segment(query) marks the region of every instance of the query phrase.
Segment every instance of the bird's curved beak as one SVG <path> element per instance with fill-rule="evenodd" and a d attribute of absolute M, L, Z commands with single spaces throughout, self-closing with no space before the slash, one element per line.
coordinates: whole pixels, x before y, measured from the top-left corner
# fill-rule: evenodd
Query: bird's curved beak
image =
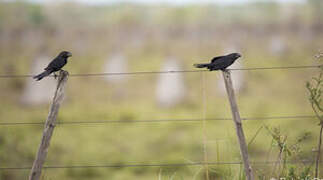
<path fill-rule="evenodd" d="M 69 57 L 73 56 L 71 55 L 73 54 L 69 52 L 67 55 Z"/>
<path fill-rule="evenodd" d="M 242 57 L 241 54 L 238 54 L 238 57 Z"/>

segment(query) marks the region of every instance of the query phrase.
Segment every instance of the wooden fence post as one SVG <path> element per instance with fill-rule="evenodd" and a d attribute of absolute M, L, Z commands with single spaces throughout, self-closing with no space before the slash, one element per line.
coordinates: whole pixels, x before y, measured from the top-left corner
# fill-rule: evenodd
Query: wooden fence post
<path fill-rule="evenodd" d="M 51 105 L 49 114 L 45 123 L 44 129 L 40 146 L 39 145 L 38 151 L 31 170 L 29 176 L 29 180 L 39 180 L 41 176 L 41 171 L 47 155 L 50 142 L 55 126 L 57 116 L 61 102 L 63 101 L 64 93 L 65 86 L 68 78 L 69 73 L 66 71 L 61 70 L 58 78 L 58 82 L 54 97 Z"/>
<path fill-rule="evenodd" d="M 248 180 L 254 180 L 252 169 L 249 162 L 248 154 L 248 150 L 243 130 L 242 125 L 242 124 L 238 108 L 235 98 L 234 90 L 233 88 L 230 71 L 226 70 L 227 71 L 222 71 L 226 89 L 230 103 L 233 119 L 235 124 L 236 132 L 237 134 L 240 147 L 240 151 L 242 158 L 244 166 L 246 176 Z"/>

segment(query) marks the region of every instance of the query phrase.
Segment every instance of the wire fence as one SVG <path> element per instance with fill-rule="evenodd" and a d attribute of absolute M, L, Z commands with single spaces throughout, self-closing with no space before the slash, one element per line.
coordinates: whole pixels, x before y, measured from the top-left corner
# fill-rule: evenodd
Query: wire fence
<path fill-rule="evenodd" d="M 204 162 L 180 163 L 134 163 L 106 164 L 101 165 L 97 164 L 93 165 L 61 165 L 55 166 L 49 165 L 42 167 L 45 169 L 73 169 L 96 168 L 116 168 L 139 167 L 176 167 L 195 166 L 199 166 L 232 165 L 240 165 L 243 163 L 239 161 L 233 162 L 209 162 Z M 192 122 L 215 121 L 221 121 L 232 120 L 232 118 L 204 118 L 194 118 L 172 119 L 161 119 L 139 120 L 104 120 L 82 121 L 60 121 L 55 125 L 76 125 L 99 124 L 104 124 L 119 123 L 123 124 L 132 123 L 153 123 L 176 122 Z M 102 76 L 130 75 L 160 74 L 177 73 L 186 73 L 205 72 L 209 72 L 206 70 L 183 70 L 181 71 L 140 71 L 136 72 L 114 73 L 90 73 L 74 74 L 70 74 L 71 77 L 79 77 Z M 280 119 L 283 120 L 300 120 L 313 119 L 317 116 L 309 115 L 291 115 L 289 116 L 282 116 L 260 117 L 249 117 L 241 118 L 241 120 L 246 121 L 276 120 Z M 316 66 L 296 66 L 274 67 L 260 67 L 250 68 L 228 69 L 231 71 L 243 71 L 266 70 L 284 70 L 316 68 L 321 68 L 323 65 L 318 65 Z M 12 126 L 35 125 L 44 125 L 44 122 L 0 122 L 0 126 Z M 21 74 L 23 75 L 0 75 L 0 78 L 29 78 L 34 75 Z M 0 167 L 0 170 L 30 170 L 32 167 Z M 313 164 L 315 161 L 304 160 L 306 161 L 288 161 L 283 163 L 292 164 Z M 262 165 L 281 163 L 278 161 L 255 161 L 249 163 L 254 164 L 264 164 Z"/>
<path fill-rule="evenodd" d="M 117 123 L 121 124 L 142 123 L 156 123 L 177 122 L 202 122 L 203 120 L 210 121 L 228 121 L 233 119 L 231 118 L 186 118 L 184 119 L 171 119 L 139 120 L 108 120 L 86 121 L 63 121 L 57 122 L 56 126 L 57 125 L 77 125 L 98 124 L 104 124 Z M 241 120 L 245 121 L 249 121 L 274 120 L 279 120 L 277 119 L 286 120 L 300 120 L 313 119 L 317 117 L 313 115 L 299 115 L 297 116 L 282 116 L 260 117 L 249 117 L 241 118 Z M 42 125 L 45 123 L 43 122 L 0 122 L 0 126 L 10 126 L 29 125 Z"/>
<path fill-rule="evenodd" d="M 119 168 L 140 167 L 177 167 L 194 166 L 211 165 L 209 166 L 224 165 L 240 165 L 243 163 L 239 161 L 235 161 L 237 162 L 202 162 L 182 163 L 151 163 L 131 164 L 116 164 L 96 165 L 73 165 L 65 166 L 67 165 L 57 166 L 45 166 L 42 168 L 47 169 L 79 169 L 100 168 Z M 283 163 L 288 164 L 311 164 L 315 162 L 311 160 L 304 160 L 302 161 L 283 161 L 285 162 L 277 161 L 259 161 L 249 162 L 252 164 L 264 165 L 273 164 Z M 32 168 L 30 167 L 0 167 L 0 170 L 29 170 Z M 320 164 L 322 163 L 321 161 Z"/>
<path fill-rule="evenodd" d="M 129 72 L 117 73 L 119 72 L 113 73 L 82 73 L 70 74 L 71 77 L 80 77 L 99 76 L 109 76 L 128 75 L 135 75 L 154 74 L 158 74 L 177 73 L 186 73 L 205 72 L 211 72 L 207 70 L 170 70 L 168 71 L 145 71 Z M 294 66 L 274 67 L 264 67 L 244 68 L 234 68 L 230 69 L 230 68 L 227 70 L 234 71 L 244 71 L 263 70 L 279 70 L 296 69 L 300 69 L 317 68 L 321 68 L 323 65 L 314 65 L 310 66 Z M 28 74 L 14 75 L 6 74 L 2 74 L 4 75 L 0 75 L 0 78 L 29 78 L 34 76 L 35 75 Z"/>

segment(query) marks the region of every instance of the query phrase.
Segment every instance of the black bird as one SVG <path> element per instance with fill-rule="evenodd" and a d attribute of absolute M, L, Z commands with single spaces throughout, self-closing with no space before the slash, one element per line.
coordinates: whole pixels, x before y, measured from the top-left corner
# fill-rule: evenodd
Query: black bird
<path fill-rule="evenodd" d="M 193 65 L 197 68 L 206 68 L 210 70 L 211 71 L 216 70 L 220 70 L 225 71 L 227 67 L 228 67 L 234 63 L 241 55 L 238 53 L 232 53 L 224 56 L 220 56 L 214 57 L 211 61 L 211 63 L 199 64 L 195 64 Z"/>
<path fill-rule="evenodd" d="M 67 62 L 68 57 L 72 56 L 72 53 L 71 53 L 67 51 L 62 51 L 55 59 L 50 62 L 48 66 L 44 69 L 45 71 L 33 77 L 35 79 L 38 81 L 54 72 L 61 70 L 61 69 Z M 55 75 L 56 77 L 56 74 Z"/>

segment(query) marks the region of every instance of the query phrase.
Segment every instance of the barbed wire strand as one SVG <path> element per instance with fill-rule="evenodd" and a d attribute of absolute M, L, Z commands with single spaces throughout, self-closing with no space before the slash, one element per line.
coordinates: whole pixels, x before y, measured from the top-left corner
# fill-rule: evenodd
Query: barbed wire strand
<path fill-rule="evenodd" d="M 118 164 L 98 165 L 73 165 L 65 166 L 67 165 L 57 166 L 47 166 L 49 165 L 42 167 L 45 169 L 70 169 L 99 168 L 119 168 L 140 167 L 171 167 L 192 166 L 199 166 L 204 165 L 206 164 L 211 166 L 214 165 L 239 165 L 243 163 L 241 162 L 207 162 L 209 163 L 201 162 L 195 162 L 191 163 L 168 163 L 154 164 L 150 163 L 134 164 Z M 0 170 L 27 170 L 31 169 L 31 167 L 0 167 Z M 315 162 L 313 161 L 306 160 L 302 161 L 287 161 L 283 163 L 292 164 L 310 164 Z M 277 163 L 279 161 L 266 161 L 268 162 L 262 161 L 249 162 L 252 164 L 258 164 L 262 165 L 271 164 Z"/>
<path fill-rule="evenodd" d="M 71 77 L 77 77 L 102 76 L 107 76 L 126 75 L 132 75 L 151 74 L 156 74 L 175 73 L 186 73 L 205 72 L 211 72 L 207 70 L 170 70 L 168 71 L 143 71 L 131 72 L 109 73 L 105 72 L 101 73 L 82 73 L 70 74 Z M 296 69 L 315 68 L 319 68 L 323 66 L 323 65 L 315 65 L 311 66 L 295 66 L 275 67 L 264 67 L 244 68 L 235 68 L 229 69 L 227 70 L 236 71 L 243 71 L 262 70 L 277 70 L 282 69 L 280 70 L 292 69 Z M 0 75 L 0 78 L 29 78 L 35 76 L 30 74 L 17 75 L 3 74 L 4 75 Z"/>
<path fill-rule="evenodd" d="M 62 121 L 55 124 L 58 125 L 78 125 L 97 124 L 101 124 L 118 123 L 123 124 L 130 123 L 128 124 L 135 123 L 151 123 L 182 122 L 198 122 L 203 121 L 203 118 L 188 118 L 186 119 L 165 119 L 145 120 L 110 120 L 90 121 Z M 282 116 L 262 117 L 256 117 L 242 118 L 240 119 L 244 121 L 267 120 L 288 119 L 291 120 L 310 119 L 314 119 L 317 117 L 313 115 L 301 115 L 299 116 Z M 0 126 L 6 126 L 25 125 L 42 125 L 45 123 L 43 122 L 0 122 Z M 209 121 L 223 121 L 232 120 L 232 118 L 207 118 L 204 120 Z"/>

